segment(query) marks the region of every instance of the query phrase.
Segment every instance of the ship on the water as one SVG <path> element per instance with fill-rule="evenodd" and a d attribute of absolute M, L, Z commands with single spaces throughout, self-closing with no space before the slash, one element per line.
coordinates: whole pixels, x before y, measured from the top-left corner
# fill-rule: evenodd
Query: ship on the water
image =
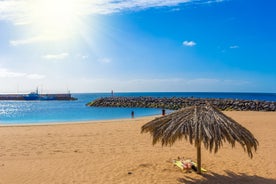
<path fill-rule="evenodd" d="M 34 92 L 32 92 L 28 94 L 0 94 L 0 100 L 77 100 L 77 98 L 73 97 L 72 96 L 70 92 L 66 93 L 58 93 L 46 94 L 42 94 L 38 93 L 38 89 Z"/>

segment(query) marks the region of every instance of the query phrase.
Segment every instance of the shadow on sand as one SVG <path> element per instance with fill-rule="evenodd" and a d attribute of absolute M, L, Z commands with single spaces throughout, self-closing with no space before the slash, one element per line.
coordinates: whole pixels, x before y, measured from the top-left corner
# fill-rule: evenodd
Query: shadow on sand
<path fill-rule="evenodd" d="M 190 184 L 198 183 L 203 184 L 231 184 L 235 183 L 244 184 L 275 184 L 276 182 L 276 180 L 275 179 L 271 179 L 258 176 L 255 175 L 251 176 L 244 173 L 241 173 L 237 174 L 230 171 L 225 171 L 226 173 L 226 175 L 221 175 L 214 173 L 210 172 L 212 173 L 204 174 L 202 175 L 204 179 L 195 179 L 190 177 L 180 178 L 177 180 L 181 183 Z"/>

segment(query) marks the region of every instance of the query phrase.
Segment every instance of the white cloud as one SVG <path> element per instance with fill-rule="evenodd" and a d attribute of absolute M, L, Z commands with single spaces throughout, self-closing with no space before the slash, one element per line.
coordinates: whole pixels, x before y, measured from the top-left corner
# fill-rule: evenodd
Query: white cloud
<path fill-rule="evenodd" d="M 2 0 L 4 1 L 0 1 L 0 20 L 12 20 L 14 22 L 21 22 L 20 14 L 23 13 L 26 8 L 24 8 L 24 4 L 27 2 L 22 0 L 21 1 L 11 0 Z"/>
<path fill-rule="evenodd" d="M 232 49 L 236 49 L 240 47 L 237 45 L 233 45 L 228 48 Z"/>
<path fill-rule="evenodd" d="M 203 3 L 209 4 L 212 3 L 219 3 L 224 1 L 226 0 L 209 0 Z"/>
<path fill-rule="evenodd" d="M 0 78 L 10 78 L 21 77 L 26 75 L 26 73 L 15 72 L 9 71 L 10 70 L 4 68 L 0 68 Z"/>
<path fill-rule="evenodd" d="M 100 58 L 99 57 L 98 62 L 103 63 L 110 63 L 112 60 L 109 58 Z"/>
<path fill-rule="evenodd" d="M 45 40 L 41 37 L 32 37 L 32 38 L 17 40 L 12 40 L 10 41 L 10 45 L 15 46 L 29 44 L 42 41 Z"/>
<path fill-rule="evenodd" d="M 116 86 L 118 87 L 116 88 L 121 87 L 127 92 L 131 85 L 131 88 L 137 91 L 177 91 L 184 92 L 182 91 L 190 92 L 199 91 L 197 92 L 220 91 L 231 91 L 240 87 L 241 86 L 246 88 L 250 83 L 251 82 L 240 80 L 231 80 L 215 78 L 190 78 L 192 79 L 184 78 L 170 78 L 166 79 L 140 79 L 127 81 L 129 82 L 123 86 Z M 121 84 L 119 83 L 115 83 L 119 85 Z"/>
<path fill-rule="evenodd" d="M 45 34 L 43 35 L 30 37 L 30 38 L 16 40 L 12 40 L 10 41 L 10 45 L 15 46 L 25 45 L 30 44 L 42 42 L 53 41 L 61 40 L 66 38 L 64 34 L 64 36 L 57 35 L 59 36 L 55 35 L 49 35 Z"/>
<path fill-rule="evenodd" d="M 188 47 L 192 47 L 196 45 L 196 42 L 192 41 L 185 41 L 184 40 L 183 45 Z"/>
<path fill-rule="evenodd" d="M 36 80 L 44 79 L 46 77 L 44 75 L 36 74 L 29 74 L 25 76 L 29 79 Z"/>
<path fill-rule="evenodd" d="M 75 60 L 79 61 L 83 60 L 83 61 L 88 59 L 89 57 L 89 55 L 83 54 L 77 54 L 73 57 L 75 57 Z"/>
<path fill-rule="evenodd" d="M 21 78 L 23 77 L 29 79 L 34 79 L 36 80 L 45 78 L 45 76 L 43 75 L 37 74 L 33 73 L 35 74 L 31 74 L 20 72 L 14 72 L 9 70 L 5 68 L 0 68 L 0 78 Z"/>
<path fill-rule="evenodd" d="M 222 92 L 227 92 L 232 91 L 236 89 L 245 89 L 249 88 L 251 84 L 249 81 L 239 80 L 231 80 L 216 78 L 193 78 L 189 79 L 181 78 L 167 78 L 131 79 L 127 79 L 105 78 L 84 78 L 80 79 L 72 79 L 71 82 L 72 90 L 76 91 L 80 90 L 81 91 L 89 92 L 93 91 L 100 92 L 111 91 L 112 88 L 115 91 L 125 92 L 138 91 L 144 91 L 167 92 L 171 91 L 178 92 L 196 92 L 194 91 L 203 92 L 215 92 L 213 91 Z"/>
<path fill-rule="evenodd" d="M 76 21 L 75 23 L 80 23 L 76 20 L 82 20 L 83 17 L 95 14 L 110 14 L 118 12 L 127 11 L 137 11 L 152 8 L 169 7 L 173 10 L 180 10 L 179 6 L 183 4 L 203 4 L 207 2 L 210 3 L 218 3 L 224 0 L 92 0 L 70 0 L 70 4 L 74 5 L 74 13 L 74 18 L 70 19 L 70 24 L 65 24 L 60 26 L 53 24 L 53 21 L 47 22 L 46 20 L 44 26 L 48 24 L 54 28 L 50 29 L 48 33 L 44 32 L 43 26 L 43 21 L 36 17 L 34 12 L 37 8 L 33 0 L 0 0 L 0 21 L 3 20 L 11 22 L 17 26 L 23 26 L 30 25 L 34 26 L 41 25 L 36 28 L 41 29 L 39 34 L 29 38 L 24 38 L 16 40 L 11 40 L 9 45 L 16 46 L 37 43 L 37 42 L 54 41 L 64 39 L 68 39 L 68 35 L 73 32 L 66 32 L 69 34 L 62 34 L 56 35 L 56 34 L 64 31 L 59 31 L 59 29 L 64 30 L 70 29 L 70 28 L 74 21 Z M 57 3 L 61 0 L 47 0 L 51 3 Z M 66 1 L 62 0 L 60 4 L 64 2 L 67 3 Z M 47 2 L 46 0 L 41 0 Z"/>
<path fill-rule="evenodd" d="M 175 7 L 181 4 L 190 3 L 204 4 L 205 3 L 218 3 L 224 0 L 114 0 L 93 0 L 95 1 L 87 0 L 72 0 L 76 5 L 78 10 L 78 14 L 82 15 L 97 14 L 108 14 L 116 12 L 124 11 L 129 10 L 133 10 L 135 11 L 143 9 L 159 7 Z M 31 0 L 2 0 L 0 3 L 0 20 L 7 20 L 11 21 L 16 25 L 23 25 L 32 22 L 31 17 L 29 13 L 32 7 L 31 4 L 34 2 Z"/>
<path fill-rule="evenodd" d="M 83 60 L 88 59 L 88 55 L 82 55 L 81 57 Z"/>
<path fill-rule="evenodd" d="M 192 79 L 187 81 L 187 84 L 200 85 L 207 84 L 211 85 L 209 84 L 217 84 L 222 80 L 211 78 L 195 78 L 197 79 Z"/>
<path fill-rule="evenodd" d="M 49 60 L 61 60 L 67 58 L 69 54 L 67 53 L 61 53 L 59 54 L 50 54 L 42 56 L 42 58 Z"/>

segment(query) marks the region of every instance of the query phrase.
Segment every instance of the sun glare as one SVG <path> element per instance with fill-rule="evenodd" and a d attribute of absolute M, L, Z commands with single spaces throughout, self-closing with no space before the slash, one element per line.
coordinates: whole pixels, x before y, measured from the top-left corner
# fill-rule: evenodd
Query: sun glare
<path fill-rule="evenodd" d="M 32 2 L 30 16 L 34 27 L 37 31 L 45 33 L 50 34 L 53 36 L 61 36 L 65 34 L 69 34 L 75 27 L 79 18 L 78 5 L 76 0 L 38 0 Z"/>

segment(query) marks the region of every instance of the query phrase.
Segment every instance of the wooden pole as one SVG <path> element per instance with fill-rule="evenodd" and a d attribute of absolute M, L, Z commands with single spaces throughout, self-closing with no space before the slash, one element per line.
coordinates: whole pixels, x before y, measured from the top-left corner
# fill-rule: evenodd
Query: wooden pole
<path fill-rule="evenodd" d="M 197 147 L 197 173 L 200 174 L 201 174 L 201 143 L 199 143 Z"/>
<path fill-rule="evenodd" d="M 196 125 L 196 134 L 197 132 L 196 138 L 198 138 L 195 142 L 195 143 L 197 146 L 197 173 L 200 174 L 201 174 L 201 144 L 202 138 L 201 131 L 202 125 L 198 120 L 197 112 L 198 106 L 195 106 L 194 117 L 194 122 Z"/>

